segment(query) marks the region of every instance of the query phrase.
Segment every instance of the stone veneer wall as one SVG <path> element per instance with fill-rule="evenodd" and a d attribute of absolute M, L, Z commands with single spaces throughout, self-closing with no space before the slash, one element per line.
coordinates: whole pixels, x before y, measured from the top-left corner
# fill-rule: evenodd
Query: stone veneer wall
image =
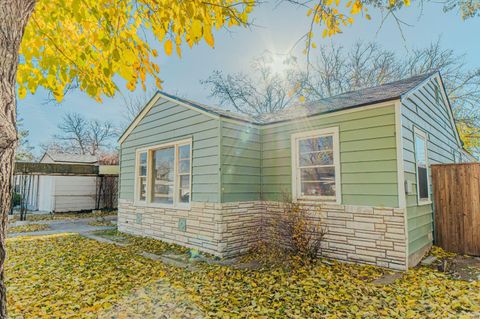
<path fill-rule="evenodd" d="M 202 203 L 192 202 L 190 210 L 169 208 L 148 207 L 136 206 L 130 201 L 120 199 L 118 206 L 118 227 L 119 231 L 136 235 L 152 237 L 158 239 L 196 249 L 222 257 L 228 257 L 240 254 L 247 251 L 256 238 L 252 236 L 258 228 L 262 214 L 261 207 L 257 202 L 219 203 Z M 181 229 L 180 225 L 182 218 L 185 222 L 185 230 Z"/>
<path fill-rule="evenodd" d="M 147 236 L 193 248 L 222 257 L 230 257 L 244 253 L 257 241 L 265 218 L 273 218 L 282 211 L 281 203 L 260 201 L 225 203 L 191 203 L 191 210 L 134 206 L 131 201 L 119 200 L 118 226 L 120 231 L 138 235 Z M 323 256 L 346 261 L 355 262 L 402 270 L 407 268 L 406 234 L 405 213 L 404 209 L 327 204 L 304 202 L 305 207 L 312 211 L 312 218 L 322 223 L 326 233 L 323 249 Z M 182 218 L 186 223 L 185 231 L 181 230 L 178 225 Z"/>
<path fill-rule="evenodd" d="M 325 204 L 321 204 L 313 202 L 303 202 L 304 206 L 310 211 L 314 219 L 321 224 L 326 233 L 321 253 L 326 257 L 351 262 L 355 262 L 400 270 L 405 270 L 407 266 L 405 210 L 394 208 Z M 266 214 L 271 218 L 282 211 L 281 203 L 275 202 L 265 202 Z"/>

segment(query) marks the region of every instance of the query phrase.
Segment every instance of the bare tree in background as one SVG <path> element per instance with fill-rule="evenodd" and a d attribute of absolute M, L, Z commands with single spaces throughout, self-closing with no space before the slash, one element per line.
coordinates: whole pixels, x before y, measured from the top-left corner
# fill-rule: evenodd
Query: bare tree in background
<path fill-rule="evenodd" d="M 23 128 L 23 119 L 17 119 L 17 132 L 19 141 L 18 144 L 15 156 L 15 160 L 18 161 L 32 161 L 34 160 L 34 156 L 32 153 L 34 147 L 31 146 L 28 139 L 29 133 L 29 131 Z"/>
<path fill-rule="evenodd" d="M 141 111 L 148 102 L 153 96 L 156 90 L 154 88 L 150 88 L 145 91 L 141 91 L 139 94 L 133 93 L 127 93 L 127 95 L 122 95 L 123 105 L 125 109 L 124 116 L 124 122 L 121 127 L 126 129 L 126 128 L 135 118 Z"/>
<path fill-rule="evenodd" d="M 294 75 L 296 62 L 294 58 L 290 57 L 274 61 L 278 57 L 268 52 L 253 61 L 248 74 L 244 72 L 225 75 L 220 71 L 213 72 L 211 76 L 205 80 L 200 82 L 211 89 L 211 96 L 215 97 L 222 106 L 230 107 L 241 113 L 256 116 L 266 113 L 274 113 L 280 111 L 293 103 L 298 96 L 296 92 L 293 88 L 294 83 L 290 80 Z M 284 69 L 284 73 L 277 72 L 273 66 L 275 63 Z"/>
<path fill-rule="evenodd" d="M 216 71 L 203 83 L 210 88 L 211 96 L 217 99 L 221 105 L 254 115 L 279 111 L 289 106 L 299 103 L 299 96 L 308 101 L 314 101 L 341 93 L 379 85 L 405 78 L 434 71 L 440 71 L 458 124 L 467 130 L 469 134 L 464 134 L 466 145 L 472 152 L 480 153 L 480 68 L 472 68 L 466 64 L 464 55 L 458 55 L 453 50 L 442 48 L 440 39 L 426 47 L 410 51 L 405 56 L 401 56 L 374 43 L 358 43 L 348 49 L 331 45 L 320 47 L 317 51 L 319 56 L 313 57 L 307 71 L 294 63 L 285 76 L 276 75 L 272 78 L 264 77 L 265 71 L 252 68 L 253 75 L 240 74 L 224 75 Z M 270 101 L 283 101 L 272 108 L 261 107 Z M 271 68 L 272 64 L 264 63 L 263 68 Z M 262 82 L 256 81 L 259 76 Z M 273 86 L 275 89 L 265 90 Z M 279 82 L 278 78 L 285 79 Z"/>
<path fill-rule="evenodd" d="M 77 113 L 68 113 L 63 117 L 62 122 L 57 126 L 61 133 L 54 136 L 54 140 L 49 144 L 40 146 L 46 150 L 52 150 L 60 152 L 71 152 L 81 154 L 85 154 L 98 155 L 99 152 L 105 149 L 108 150 L 114 149 L 114 143 L 113 139 L 117 134 L 115 128 L 110 121 L 90 120 Z"/>
<path fill-rule="evenodd" d="M 132 122 L 159 90 L 155 87 L 151 87 L 143 91 L 127 92 L 126 94 L 122 94 L 122 107 L 125 111 L 123 113 L 124 119 L 119 125 L 118 130 L 120 135 L 125 131 Z M 174 92 L 168 92 L 176 96 L 186 98 L 186 94 L 182 93 L 177 90 L 172 91 Z"/>
<path fill-rule="evenodd" d="M 61 134 L 55 135 L 55 139 L 59 141 L 63 141 L 69 145 L 68 148 L 77 148 L 79 154 L 87 154 L 87 150 L 88 138 L 87 134 L 88 126 L 88 121 L 81 115 L 77 113 L 68 113 L 62 118 L 62 122 L 58 126 L 58 128 L 61 132 Z"/>

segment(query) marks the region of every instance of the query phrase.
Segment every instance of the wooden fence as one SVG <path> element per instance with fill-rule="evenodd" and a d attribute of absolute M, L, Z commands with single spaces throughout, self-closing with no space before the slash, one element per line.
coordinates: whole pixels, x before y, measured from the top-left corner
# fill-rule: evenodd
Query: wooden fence
<path fill-rule="evenodd" d="M 435 215 L 435 240 L 436 244 L 448 251 L 471 255 L 480 256 L 480 163 L 466 163 L 462 164 L 440 164 L 431 166 Z"/>

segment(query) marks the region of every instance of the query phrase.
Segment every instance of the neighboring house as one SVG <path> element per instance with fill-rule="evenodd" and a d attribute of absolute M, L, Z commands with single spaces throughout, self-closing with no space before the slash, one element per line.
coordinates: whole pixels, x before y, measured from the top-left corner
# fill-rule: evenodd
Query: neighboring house
<path fill-rule="evenodd" d="M 30 210 L 36 210 L 46 212 L 61 212 L 90 210 L 95 209 L 96 205 L 95 198 L 96 200 L 97 176 L 64 176 L 42 175 L 32 176 L 32 184 L 30 187 L 29 204 L 28 206 Z M 40 163 L 72 164 L 91 165 L 98 165 L 96 156 L 73 154 L 50 152 L 46 152 L 41 158 Z"/>
<path fill-rule="evenodd" d="M 290 108 L 281 113 L 254 118 L 214 108 L 159 92 L 154 96 L 121 137 L 119 215 L 119 231 L 148 236 L 194 248 L 223 257 L 232 256 L 246 251 L 254 240 L 262 217 L 277 211 L 284 191 L 306 205 L 321 207 L 319 215 L 327 232 L 323 253 L 329 257 L 399 269 L 415 265 L 432 245 L 433 217 L 429 164 L 469 161 L 473 159 L 463 148 L 455 126 L 451 108 L 439 73 L 432 73 L 379 86 L 346 93 L 319 101 Z"/>

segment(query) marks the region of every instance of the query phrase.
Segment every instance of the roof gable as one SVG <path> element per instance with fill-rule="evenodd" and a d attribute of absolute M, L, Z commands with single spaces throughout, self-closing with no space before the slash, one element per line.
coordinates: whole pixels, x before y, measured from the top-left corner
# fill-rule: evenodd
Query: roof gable
<path fill-rule="evenodd" d="M 122 144 L 126 139 L 141 122 L 148 114 L 151 109 L 156 106 L 161 99 L 172 102 L 178 105 L 186 108 L 200 113 L 208 116 L 215 119 L 219 119 L 221 116 L 212 111 L 213 108 L 207 107 L 206 106 L 202 107 L 196 105 L 192 105 L 190 101 L 176 97 L 160 91 L 157 91 L 155 94 L 136 117 L 119 138 L 119 143 Z"/>
<path fill-rule="evenodd" d="M 409 91 L 402 95 L 402 99 L 405 99 L 425 87 L 430 81 L 435 81 L 439 88 L 443 103 L 447 111 L 450 125 L 453 132 L 458 145 L 463 149 L 463 143 L 460 137 L 453 113 L 452 107 L 441 76 L 440 72 L 434 72 L 431 76 L 427 78 L 421 83 Z"/>

